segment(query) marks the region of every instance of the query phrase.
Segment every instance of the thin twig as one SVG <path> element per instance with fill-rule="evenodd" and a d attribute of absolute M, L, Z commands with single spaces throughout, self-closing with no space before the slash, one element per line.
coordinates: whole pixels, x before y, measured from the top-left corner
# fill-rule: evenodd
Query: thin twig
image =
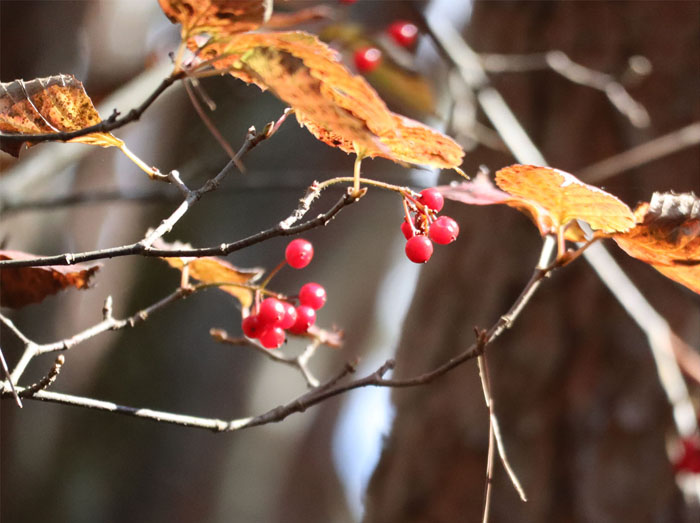
<path fill-rule="evenodd" d="M 56 359 L 48 373 L 37 382 L 23 389 L 20 394 L 23 397 L 29 397 L 40 391 L 48 389 L 55 381 L 58 376 L 65 361 L 65 357 L 61 354 Z"/>
<path fill-rule="evenodd" d="M 494 73 L 535 71 L 545 69 L 550 69 L 572 82 L 598 90 L 604 93 L 616 109 L 627 118 L 635 127 L 644 128 L 650 126 L 650 117 L 645 108 L 638 102 L 634 100 L 626 89 L 612 76 L 586 67 L 573 61 L 563 51 L 556 50 L 548 52 L 523 55 L 480 54 L 481 64 L 486 71 Z"/>
<path fill-rule="evenodd" d="M 108 133 L 138 119 L 163 92 L 175 82 L 184 76 L 184 72 L 180 72 L 173 75 L 166 77 L 152 93 L 137 107 L 132 109 L 125 115 L 120 118 L 120 113 L 115 109 L 109 117 L 97 124 L 74 131 L 62 131 L 51 133 L 30 134 L 16 133 L 0 133 L 0 143 L 7 142 L 30 142 L 34 143 L 50 141 L 65 141 L 90 134 L 95 133 Z"/>
<path fill-rule="evenodd" d="M 0 347 L 0 365 L 2 366 L 3 374 L 8 384 L 13 397 L 18 406 L 21 408 L 23 407 L 21 400 L 16 390 L 8 367 L 2 350 Z"/>
<path fill-rule="evenodd" d="M 59 265 L 70 265 L 91 260 L 108 259 L 138 254 L 149 257 L 183 257 L 224 256 L 275 237 L 295 235 L 317 227 L 326 225 L 345 207 L 358 200 L 346 193 L 330 209 L 314 218 L 300 224 L 284 229 L 281 224 L 231 243 L 224 243 L 217 246 L 200 248 L 171 250 L 165 249 L 146 248 L 140 241 L 129 245 L 79 253 L 65 253 L 60 255 L 36 258 L 28 260 L 0 260 L 0 269 L 16 267 Z"/>
<path fill-rule="evenodd" d="M 579 177 L 588 183 L 597 183 L 621 173 L 659 159 L 663 157 L 700 143 L 700 122 L 695 122 L 682 128 L 634 147 L 626 151 L 576 171 Z"/>
<path fill-rule="evenodd" d="M 33 395 L 32 399 L 65 404 L 106 411 L 167 423 L 212 430 L 218 432 L 228 432 L 281 421 L 292 414 L 301 412 L 328 399 L 355 389 L 369 386 L 390 387 L 411 387 L 426 384 L 454 369 L 466 361 L 477 357 L 483 353 L 487 345 L 491 343 L 507 328 L 511 326 L 528 301 L 532 298 L 534 292 L 549 273 L 559 267 L 556 263 L 544 269 L 536 267 L 533 274 L 520 295 L 507 312 L 492 327 L 477 338 L 476 342 L 451 359 L 429 372 L 407 379 L 390 379 L 383 377 L 396 366 L 395 361 L 390 358 L 373 372 L 364 377 L 345 383 L 341 383 L 342 378 L 355 371 L 355 365 L 349 363 L 335 376 L 328 381 L 287 403 L 256 416 L 224 421 L 219 419 L 190 416 L 119 405 L 109 402 L 47 391 L 40 391 Z M 551 242 L 545 241 L 543 249 L 548 248 Z M 3 390 L 3 397 L 8 393 Z M 355 200 L 347 193 L 350 199 Z M 17 387 L 20 392 L 23 388 Z"/>
<path fill-rule="evenodd" d="M 210 331 L 210 335 L 217 341 L 231 345 L 249 347 L 266 357 L 275 362 L 284 364 L 297 369 L 301 374 L 309 388 L 319 387 L 320 381 L 313 375 L 308 367 L 308 361 L 320 344 L 320 340 L 314 339 L 300 355 L 294 357 L 286 355 L 279 351 L 266 349 L 254 341 L 246 338 L 236 338 L 229 336 L 225 330 L 213 328 Z"/>

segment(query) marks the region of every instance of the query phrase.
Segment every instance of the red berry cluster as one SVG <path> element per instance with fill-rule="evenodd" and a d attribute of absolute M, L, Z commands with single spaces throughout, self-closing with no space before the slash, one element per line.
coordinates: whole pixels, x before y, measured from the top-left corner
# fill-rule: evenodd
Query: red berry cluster
<path fill-rule="evenodd" d="M 405 197 L 407 215 L 401 226 L 401 230 L 407 241 L 405 248 L 406 255 L 413 263 L 424 263 L 429 260 L 433 252 L 432 242 L 439 244 L 449 244 L 456 240 L 459 233 L 459 226 L 453 219 L 447 216 L 437 216 L 445 203 L 442 195 L 435 187 L 422 190 L 418 199 L 414 199 L 410 197 Z"/>
<path fill-rule="evenodd" d="M 267 298 L 256 304 L 250 314 L 242 320 L 242 330 L 246 337 L 253 339 L 258 339 L 262 346 L 269 349 L 278 348 L 285 342 L 287 331 L 293 334 L 304 334 L 316 321 L 316 311 L 323 307 L 326 301 L 326 290 L 317 283 L 310 282 L 303 285 L 300 290 L 297 299 L 298 305 L 272 297 Z M 285 251 L 285 261 L 294 268 L 300 269 L 307 266 L 313 258 L 313 247 L 311 243 L 302 239 L 296 239 L 289 243 Z"/>
<path fill-rule="evenodd" d="M 687 473 L 700 474 L 700 438 L 696 436 L 692 436 L 681 439 L 682 449 L 680 454 L 673 463 L 674 469 L 677 472 L 683 472 Z"/>

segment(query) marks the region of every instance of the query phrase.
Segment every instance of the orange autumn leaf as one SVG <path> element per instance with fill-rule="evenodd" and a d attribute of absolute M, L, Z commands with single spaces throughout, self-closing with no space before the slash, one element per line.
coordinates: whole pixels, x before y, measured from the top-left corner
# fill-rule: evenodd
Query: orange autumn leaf
<path fill-rule="evenodd" d="M 440 193 L 447 199 L 471 205 L 490 205 L 503 204 L 519 210 L 529 217 L 538 228 L 542 236 L 552 233 L 553 223 L 547 211 L 537 203 L 518 196 L 514 196 L 497 188 L 486 173 L 480 171 L 472 180 L 459 183 L 454 183 L 450 185 L 437 187 Z M 587 240 L 586 236 L 576 222 L 571 222 L 564 231 L 564 240 L 576 242 Z"/>
<path fill-rule="evenodd" d="M 29 81 L 17 80 L 13 82 L 0 84 L 0 129 L 3 133 L 44 134 L 75 131 L 98 124 L 102 122 L 97 111 L 85 91 L 81 82 L 71 75 L 61 74 L 44 78 L 39 78 Z M 107 147 L 112 146 L 123 147 L 124 143 L 109 133 L 91 133 L 68 141 Z M 32 142 L 12 142 L 0 140 L 0 149 L 17 157 L 24 143 L 31 147 Z"/>
<path fill-rule="evenodd" d="M 248 34 L 238 35 L 227 42 L 207 44 L 197 54 L 207 65 L 272 92 L 294 109 L 298 121 L 320 140 L 349 153 L 356 153 L 364 157 L 384 157 L 395 161 L 446 167 L 457 167 L 461 162 L 463 151 L 453 140 L 417 122 L 390 112 L 383 101 L 361 76 L 353 75 L 341 62 L 338 54 L 314 36 L 303 32 Z"/>
<path fill-rule="evenodd" d="M 596 187 L 583 183 L 571 174 L 553 168 L 528 165 L 513 165 L 497 171 L 495 179 L 498 187 L 512 195 L 521 198 L 531 212 L 536 213 L 538 226 L 544 235 L 543 227 L 550 227 L 552 232 L 558 231 L 577 219 L 585 222 L 595 231 L 607 234 L 626 231 L 634 226 L 634 216 L 629 207 L 614 196 Z"/>
<path fill-rule="evenodd" d="M 78 289 L 88 289 L 90 277 L 102 266 L 98 264 L 76 264 L 71 266 L 44 266 L 12 268 L 12 267 L 0 269 L 0 305 L 15 308 L 42 301 L 47 297 L 56 293 L 68 287 L 74 287 Z M 27 260 L 36 258 L 38 256 L 19 251 L 0 250 L 0 260 Z"/>
<path fill-rule="evenodd" d="M 237 298 L 244 308 L 251 307 L 253 300 L 254 292 L 243 285 L 254 283 L 263 273 L 263 270 L 258 268 L 248 269 L 237 268 L 225 260 L 217 257 L 202 257 L 198 258 L 188 257 L 167 257 L 162 259 L 171 266 L 182 271 L 187 266 L 189 277 L 203 283 L 229 283 L 233 285 L 218 285 L 219 289 Z M 160 240 L 153 245 L 160 249 L 190 249 L 191 245 L 179 242 L 170 243 Z"/>
<path fill-rule="evenodd" d="M 675 194 L 671 193 L 654 193 L 650 202 L 640 204 L 635 211 L 636 227 L 624 233 L 617 234 L 613 237 L 616 242 L 627 254 L 651 265 L 663 274 L 700 294 L 700 200 L 692 193 Z"/>
<path fill-rule="evenodd" d="M 212 36 L 220 35 L 224 37 L 240 32 L 254 30 L 266 22 L 271 17 L 273 5 L 272 0 L 159 0 L 160 7 L 172 23 L 178 23 L 182 25 L 182 39 L 186 40 L 192 36 L 206 32 Z"/>

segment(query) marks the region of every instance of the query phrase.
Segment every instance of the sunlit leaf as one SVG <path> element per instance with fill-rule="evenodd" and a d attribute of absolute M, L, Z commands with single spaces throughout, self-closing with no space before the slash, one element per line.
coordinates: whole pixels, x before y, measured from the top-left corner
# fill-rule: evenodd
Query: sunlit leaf
<path fill-rule="evenodd" d="M 217 284 L 228 283 L 233 285 L 221 285 L 216 287 L 237 298 L 243 307 L 246 308 L 251 307 L 255 293 L 244 285 L 254 283 L 263 273 L 263 269 L 258 268 L 246 269 L 237 268 L 225 260 L 217 257 L 168 257 L 162 259 L 171 266 L 182 271 L 186 266 L 190 278 L 206 284 Z M 188 244 L 179 242 L 169 243 L 160 240 L 153 245 L 160 249 L 188 249 L 192 247 Z"/>
<path fill-rule="evenodd" d="M 555 231 L 576 219 L 584 221 L 595 231 L 606 233 L 623 232 L 634 226 L 634 216 L 629 207 L 614 196 L 596 187 L 583 183 L 574 176 L 558 169 L 528 165 L 514 165 L 500 170 L 496 174 L 496 183 L 503 190 L 514 196 L 522 198 L 546 214 L 551 220 Z"/>
<path fill-rule="evenodd" d="M 317 5 L 311 7 L 299 9 L 295 11 L 287 12 L 275 12 L 265 24 L 265 29 L 281 29 L 290 28 L 308 22 L 327 19 L 331 18 L 333 14 L 333 10 L 328 5 Z"/>
<path fill-rule="evenodd" d="M 61 74 L 44 78 L 39 78 L 29 81 L 17 80 L 13 82 L 0 84 L 0 130 L 4 133 L 39 134 L 48 134 L 64 131 L 68 132 L 78 130 L 101 123 L 99 115 L 85 91 L 81 82 L 71 75 Z M 91 133 L 68 141 L 108 147 L 112 146 L 123 147 L 123 142 L 109 133 Z M 0 141 L 0 148 L 14 156 L 18 156 L 23 144 L 31 146 L 31 142 Z"/>
<path fill-rule="evenodd" d="M 421 124 L 390 112 L 383 101 L 362 77 L 354 75 L 341 63 L 337 53 L 312 35 L 301 32 L 238 35 L 229 42 L 209 44 L 199 51 L 199 57 L 214 68 L 271 91 L 295 110 L 298 121 L 319 139 L 348 153 L 356 153 L 366 157 L 380 156 L 396 161 L 456 168 L 461 162 L 463 151 L 453 140 Z"/>
<path fill-rule="evenodd" d="M 272 12 L 273 0 L 159 0 L 160 6 L 171 22 L 182 24 L 182 39 L 186 40 L 190 37 L 202 33 L 207 33 L 213 36 L 220 35 L 226 37 L 235 33 L 249 31 L 257 28 L 268 20 Z"/>
<path fill-rule="evenodd" d="M 650 202 L 640 204 L 635 211 L 637 225 L 632 229 L 624 233 L 616 234 L 613 238 L 626 253 L 651 265 L 668 277 L 700 294 L 700 200 L 692 193 L 677 194 L 671 193 L 654 193 Z"/>
<path fill-rule="evenodd" d="M 89 281 L 92 276 L 101 266 L 100 264 L 76 264 L 71 266 L 44 266 L 36 267 L 6 268 L 0 269 L 0 305 L 15 308 L 42 301 L 47 297 L 71 286 L 81 290 L 89 287 Z M 25 260 L 38 258 L 38 256 L 19 251 L 0 250 L 0 260 Z"/>
<path fill-rule="evenodd" d="M 364 25 L 350 23 L 339 23 L 325 26 L 319 35 L 322 40 L 342 49 L 346 53 L 351 56 L 358 50 L 367 47 L 374 47 L 382 50 L 382 59 L 379 65 L 370 72 L 364 74 L 368 81 L 391 106 L 418 116 L 433 116 L 436 111 L 434 95 L 429 81 L 415 71 L 413 67 L 413 55 L 402 48 L 398 49 L 385 45 L 385 40 L 374 38 L 366 33 Z"/>

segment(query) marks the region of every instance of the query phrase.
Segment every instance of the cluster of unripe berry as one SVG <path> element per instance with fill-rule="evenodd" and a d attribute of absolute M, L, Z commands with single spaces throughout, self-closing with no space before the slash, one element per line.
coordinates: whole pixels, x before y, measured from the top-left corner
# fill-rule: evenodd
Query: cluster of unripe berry
<path fill-rule="evenodd" d="M 418 37 L 419 32 L 417 26 L 410 22 L 403 20 L 398 20 L 389 25 L 386 31 L 390 38 L 398 45 L 409 50 L 414 47 Z M 362 73 L 370 73 L 380 65 L 382 60 L 382 52 L 378 48 L 371 46 L 367 46 L 356 50 L 354 54 L 354 60 L 357 70 Z"/>
<path fill-rule="evenodd" d="M 242 320 L 242 331 L 249 338 L 258 340 L 263 347 L 270 349 L 278 348 L 285 342 L 287 331 L 293 334 L 303 334 L 316 322 L 316 311 L 323 307 L 326 301 L 326 290 L 317 283 L 311 282 L 303 285 L 298 294 L 295 305 L 291 302 L 269 297 L 254 305 L 250 314 Z M 306 267 L 313 258 L 313 247 L 311 243 L 302 239 L 296 239 L 288 244 L 285 253 L 285 259 L 287 264 L 294 268 L 299 269 Z"/>
<path fill-rule="evenodd" d="M 459 234 L 459 226 L 453 219 L 447 216 L 437 216 L 445 203 L 442 195 L 436 188 L 429 188 L 422 191 L 417 199 L 408 196 L 404 196 L 406 211 L 406 216 L 401 225 L 401 230 L 407 241 L 405 248 L 405 254 L 413 263 L 426 263 L 433 254 L 433 242 L 444 245 L 454 242 Z"/>

